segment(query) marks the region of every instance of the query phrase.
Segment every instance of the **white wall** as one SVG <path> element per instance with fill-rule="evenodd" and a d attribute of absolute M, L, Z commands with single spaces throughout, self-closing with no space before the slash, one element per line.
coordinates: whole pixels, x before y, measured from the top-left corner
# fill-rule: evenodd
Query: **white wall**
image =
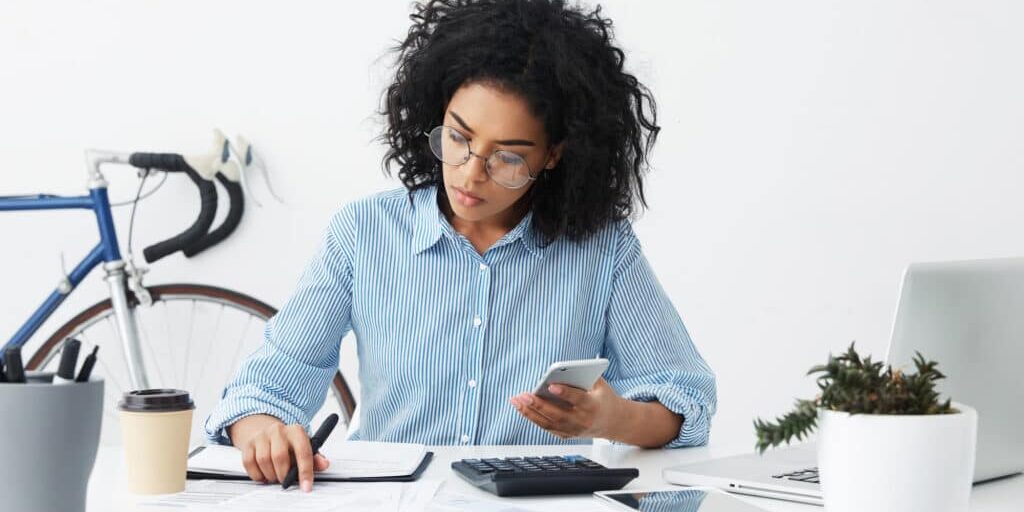
<path fill-rule="evenodd" d="M 752 447 L 751 418 L 782 413 L 796 396 L 810 396 L 814 389 L 804 370 L 852 341 L 880 357 L 885 346 L 902 268 L 910 261 L 1024 255 L 1023 202 L 1024 71 L 1020 57 L 1024 4 L 1010 1 L 739 1 L 635 2 L 604 1 L 634 72 L 656 92 L 663 129 L 648 186 L 650 210 L 635 224 L 648 256 L 700 348 L 718 374 L 721 406 L 712 430 L 714 442 L 728 452 Z M 390 57 L 379 57 L 407 29 L 407 1 L 343 3 L 152 1 L 42 2 L 9 0 L 0 5 L 0 194 L 43 191 L 72 194 L 83 191 L 82 149 L 205 151 L 212 126 L 246 134 L 261 150 L 288 205 L 250 208 L 235 237 L 193 261 L 176 256 L 154 266 L 149 282 L 197 281 L 237 288 L 279 306 L 287 297 L 331 212 L 346 201 L 399 184 L 380 174 L 382 147 L 372 140 L 382 126 L 374 111 L 389 75 Z M 7 338 L 57 281 L 57 251 L 76 261 L 94 240 L 94 222 L 85 212 L 3 213 L 0 294 L 0 338 Z M 195 216 L 192 186 L 174 179 L 139 214 L 140 246 L 182 229 Z M 101 298 L 104 289 L 95 274 L 69 301 L 65 314 Z M 112 174 L 112 196 L 123 199 L 133 193 L 134 178 Z M 351 343 L 343 367 L 351 370 Z"/>

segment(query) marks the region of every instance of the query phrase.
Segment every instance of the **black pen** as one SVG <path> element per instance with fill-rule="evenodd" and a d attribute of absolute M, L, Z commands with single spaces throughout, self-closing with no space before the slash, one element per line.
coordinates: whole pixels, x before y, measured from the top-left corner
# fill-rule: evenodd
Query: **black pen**
<path fill-rule="evenodd" d="M 77 365 L 78 355 L 80 350 L 81 342 L 74 338 L 68 338 L 64 343 L 61 352 L 60 360 L 57 373 L 53 378 L 53 384 L 69 384 L 75 382 L 75 370 Z"/>
<path fill-rule="evenodd" d="M 90 376 L 96 361 L 96 354 L 100 346 L 96 345 L 90 354 L 86 357 L 80 370 L 75 380 L 77 382 L 87 382 Z"/>
<path fill-rule="evenodd" d="M 323 422 L 311 439 L 312 451 L 315 456 L 322 445 L 335 427 L 339 419 L 338 415 L 332 413 Z M 287 489 L 294 484 L 298 476 L 298 464 L 293 464 L 282 483 L 282 488 Z"/>
<path fill-rule="evenodd" d="M 21 351 L 20 347 L 7 348 L 5 355 L 7 381 L 11 383 L 25 383 L 26 381 L 21 356 Z"/>

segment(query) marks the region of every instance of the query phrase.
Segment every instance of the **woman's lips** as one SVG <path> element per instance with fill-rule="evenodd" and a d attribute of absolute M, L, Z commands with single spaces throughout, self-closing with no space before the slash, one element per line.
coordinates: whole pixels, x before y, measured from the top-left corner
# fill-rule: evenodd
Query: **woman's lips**
<path fill-rule="evenodd" d="M 453 187 L 454 197 L 457 202 L 466 207 L 474 207 L 484 202 L 484 200 L 468 193 L 457 187 Z"/>

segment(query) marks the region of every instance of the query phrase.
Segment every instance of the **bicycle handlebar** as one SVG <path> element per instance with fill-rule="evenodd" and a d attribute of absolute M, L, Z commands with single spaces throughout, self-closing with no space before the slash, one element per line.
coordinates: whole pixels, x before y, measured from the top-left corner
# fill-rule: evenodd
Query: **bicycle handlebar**
<path fill-rule="evenodd" d="M 175 236 L 147 247 L 143 250 L 144 258 L 148 263 L 152 263 L 166 256 L 195 244 L 206 235 L 214 219 L 217 205 L 217 195 L 215 186 L 212 182 L 204 180 L 185 160 L 180 154 L 166 153 L 151 153 L 137 152 L 130 155 L 129 162 L 132 166 L 142 169 L 154 169 L 170 172 L 181 172 L 187 175 L 199 190 L 201 209 L 197 219 L 189 228 Z M 204 249 L 213 244 L 208 244 Z"/>
<path fill-rule="evenodd" d="M 236 229 L 240 222 L 244 211 L 244 193 L 239 183 L 232 181 L 219 171 L 215 176 L 228 193 L 230 206 L 226 217 L 221 225 L 185 247 L 182 253 L 187 257 L 191 257 L 224 240 Z"/>

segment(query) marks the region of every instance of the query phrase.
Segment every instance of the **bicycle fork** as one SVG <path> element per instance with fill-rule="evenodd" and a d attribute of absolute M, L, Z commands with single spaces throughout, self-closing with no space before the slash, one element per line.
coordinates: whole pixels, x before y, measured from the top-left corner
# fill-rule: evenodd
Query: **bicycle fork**
<path fill-rule="evenodd" d="M 125 261 L 117 260 L 103 264 L 106 275 L 105 280 L 108 285 L 112 306 L 117 323 L 118 333 L 122 343 L 122 349 L 133 389 L 139 390 L 150 388 L 143 361 L 140 337 L 134 308 L 130 307 L 127 283 L 128 276 L 125 271 Z"/>

